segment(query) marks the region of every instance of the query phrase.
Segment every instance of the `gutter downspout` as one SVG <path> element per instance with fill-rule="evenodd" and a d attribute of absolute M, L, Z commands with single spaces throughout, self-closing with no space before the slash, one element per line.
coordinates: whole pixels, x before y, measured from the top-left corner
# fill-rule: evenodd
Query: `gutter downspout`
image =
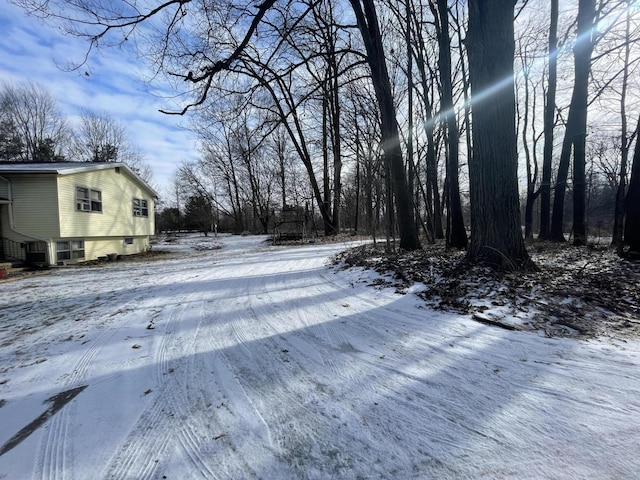
<path fill-rule="evenodd" d="M 4 177 L 0 176 L 0 180 L 1 179 L 7 182 L 8 186 L 8 193 L 9 201 L 8 205 L 9 223 L 9 227 L 11 231 L 17 234 L 25 237 L 31 239 L 45 243 L 47 247 L 45 253 L 45 259 L 48 265 L 51 265 L 50 258 L 50 243 L 51 243 L 49 239 L 43 239 L 16 229 L 14 225 L 13 205 L 12 186 L 11 180 Z"/>

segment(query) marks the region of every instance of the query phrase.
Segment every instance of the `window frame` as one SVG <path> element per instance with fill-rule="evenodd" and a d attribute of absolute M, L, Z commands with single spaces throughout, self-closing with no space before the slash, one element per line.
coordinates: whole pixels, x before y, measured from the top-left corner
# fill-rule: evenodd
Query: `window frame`
<path fill-rule="evenodd" d="M 101 190 L 80 185 L 76 185 L 75 188 L 76 211 L 90 213 L 102 213 L 103 209 L 102 192 Z M 81 191 L 84 191 L 82 196 L 80 195 Z M 97 199 L 94 199 L 94 195 L 97 195 Z"/>
<path fill-rule="evenodd" d="M 84 239 L 68 239 L 64 240 L 59 240 L 55 242 L 56 248 L 56 263 L 62 263 L 66 261 L 73 261 L 84 260 L 86 257 L 86 248 Z M 62 257 L 61 254 L 67 254 Z"/>
<path fill-rule="evenodd" d="M 134 197 L 132 203 L 132 212 L 134 217 L 149 217 L 149 201 L 146 199 Z"/>

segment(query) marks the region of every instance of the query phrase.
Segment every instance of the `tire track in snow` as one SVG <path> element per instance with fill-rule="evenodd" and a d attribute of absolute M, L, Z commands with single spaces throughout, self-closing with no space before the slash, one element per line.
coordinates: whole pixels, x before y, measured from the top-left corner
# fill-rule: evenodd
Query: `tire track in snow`
<path fill-rule="evenodd" d="M 244 421 L 258 430 L 263 421 L 269 433 L 269 441 L 256 439 L 260 448 L 273 449 L 272 455 L 284 464 L 284 468 L 293 470 L 294 477 L 307 475 L 304 471 L 298 470 L 300 459 L 317 455 L 326 456 L 327 471 L 339 471 L 346 461 L 333 444 L 331 436 L 332 425 L 336 420 L 326 403 L 332 403 L 332 393 L 327 389 L 328 379 L 336 376 L 333 370 L 326 374 L 326 382 L 318 378 L 318 366 L 326 368 L 332 353 L 318 349 L 316 339 L 308 336 L 306 330 L 317 328 L 316 324 L 309 322 L 302 325 L 292 318 L 297 314 L 296 289 L 289 289 L 286 280 L 291 272 L 283 273 L 264 259 L 264 276 L 251 279 L 244 290 L 249 302 L 249 308 L 241 325 L 254 339 L 251 348 L 256 358 L 262 359 L 259 365 L 249 361 L 238 349 L 229 349 L 221 359 L 228 375 L 233 377 L 224 387 L 226 395 L 241 404 L 229 406 L 234 411 L 252 411 L 252 416 Z M 297 288 L 309 288 L 308 281 L 299 279 L 294 279 Z M 282 295 L 282 291 L 294 291 L 291 297 Z M 350 460 L 357 460 L 355 453 Z M 288 309 L 281 308 L 285 303 Z M 300 362 L 300 357 L 307 359 Z"/>
<path fill-rule="evenodd" d="M 49 420 L 44 427 L 45 433 L 37 458 L 37 464 L 35 468 L 35 476 L 44 480 L 53 480 L 65 477 L 68 472 L 72 472 L 74 463 L 73 450 L 69 445 L 69 432 L 75 416 L 76 408 L 75 402 L 71 402 Z M 90 368 L 103 349 L 125 325 L 124 320 L 124 315 L 117 325 L 106 327 L 89 345 L 72 370 L 66 377 L 63 384 L 65 389 L 75 388 L 85 383 Z M 134 299 L 126 303 L 119 302 L 120 308 L 111 317 L 128 312 L 127 304 L 139 299 Z M 102 305 L 113 303 L 118 297 L 112 294 L 110 298 L 100 303 Z M 81 308 L 75 308 L 74 312 L 81 312 Z M 93 310 L 93 305 L 85 316 Z"/>
<path fill-rule="evenodd" d="M 231 324 L 232 336 L 236 341 L 238 346 L 242 349 L 243 353 L 247 356 L 250 361 L 255 360 L 249 346 L 250 340 L 243 327 L 243 320 L 237 315 L 233 315 L 233 318 L 230 323 Z M 246 307 L 249 301 L 245 298 L 244 303 L 236 300 L 235 305 L 238 311 L 245 310 L 238 307 Z"/>
<path fill-rule="evenodd" d="M 199 303 L 198 312 L 200 318 L 197 331 L 193 338 L 193 351 L 198 353 L 189 357 L 189 375 L 180 375 L 183 384 L 179 390 L 182 396 L 181 403 L 189 407 L 176 427 L 177 448 L 182 451 L 184 458 L 188 459 L 196 474 L 206 478 L 238 478 L 233 472 L 242 472 L 243 477 L 249 474 L 258 477 L 242 454 L 243 444 L 231 449 L 225 448 L 228 444 L 233 444 L 233 436 L 231 432 L 239 426 L 258 425 L 263 429 L 260 437 L 268 438 L 270 434 L 265 422 L 255 415 L 255 409 L 239 385 L 235 385 L 228 370 L 221 358 L 225 355 L 223 350 L 229 347 L 229 339 L 236 341 L 232 344 L 245 360 L 254 361 L 248 345 L 251 341 L 242 328 L 248 302 L 246 279 L 233 279 L 236 270 L 218 264 L 217 279 L 224 280 L 225 290 L 210 294 Z M 247 276 L 259 275 L 258 269 L 248 269 Z M 242 401 L 242 407 L 236 408 L 229 406 L 231 398 L 235 404 Z M 233 292 L 234 302 L 229 301 L 229 292 Z M 185 466 L 181 465 L 180 475 L 184 475 Z"/>
<path fill-rule="evenodd" d="M 181 427 L 178 436 L 182 449 L 203 478 L 212 479 L 219 478 L 215 471 L 207 462 L 207 458 L 201 453 L 202 439 L 195 434 L 197 424 L 190 419 L 188 421 L 181 424 Z"/>
<path fill-rule="evenodd" d="M 253 306 L 253 300 L 267 297 L 264 285 L 264 278 L 270 275 L 265 269 L 265 259 L 261 257 L 257 267 L 251 269 L 243 279 L 236 279 L 227 287 L 235 293 L 235 307 L 229 310 L 226 298 L 220 298 L 220 307 L 213 316 L 203 312 L 207 326 L 197 339 L 213 353 L 213 368 L 216 400 L 221 402 L 213 413 L 207 417 L 224 435 L 219 441 L 226 447 L 210 454 L 218 470 L 224 471 L 227 478 L 262 478 L 266 461 L 269 466 L 269 474 L 275 478 L 290 478 L 298 476 L 284 460 L 286 450 L 273 438 L 272 427 L 280 428 L 269 410 L 272 406 L 280 410 L 285 405 L 302 412 L 298 422 L 307 424 L 309 432 L 316 428 L 313 424 L 313 413 L 306 404 L 306 398 L 300 398 L 300 393 L 288 388 L 284 377 L 278 372 L 280 365 L 265 360 L 279 354 L 283 344 L 280 334 L 264 318 Z M 249 458 L 241 454 L 248 449 L 253 453 Z M 253 358 L 261 358 L 257 365 Z"/>
<path fill-rule="evenodd" d="M 260 316 L 260 323 L 267 323 L 280 342 L 285 342 L 293 351 L 309 360 L 310 364 L 328 368 L 327 382 L 337 376 L 356 384 L 364 383 L 362 378 L 348 369 L 346 375 L 344 367 L 336 365 L 336 358 L 345 353 L 365 353 L 358 349 L 340 332 L 340 328 L 333 325 L 335 321 L 333 317 L 321 321 L 317 318 L 331 314 L 327 309 L 327 304 L 337 304 L 344 309 L 344 285 L 337 282 L 325 273 L 324 261 L 313 258 L 297 260 L 293 266 L 279 263 L 276 258 L 274 262 L 268 262 L 268 269 L 273 271 L 274 277 L 266 276 L 267 280 L 262 280 L 259 290 L 262 295 L 250 295 L 251 307 L 255 316 Z M 306 373 L 307 367 L 292 357 L 287 362 L 296 362 L 298 368 Z M 299 292 L 304 292 L 305 296 L 301 298 Z"/>
<path fill-rule="evenodd" d="M 207 478 L 217 478 L 215 473 L 217 468 L 209 459 L 211 440 L 215 435 L 211 428 L 211 416 L 205 412 L 218 398 L 215 379 L 203 377 L 212 367 L 205 359 L 209 344 L 200 340 L 206 336 L 203 332 L 208 316 L 203 313 L 215 308 L 211 301 L 216 299 L 215 292 L 201 292 L 179 299 L 179 304 L 174 306 L 165 325 L 156 356 L 156 376 L 159 386 L 155 391 L 156 399 L 142 414 L 119 450 L 112 458 L 106 472 L 107 478 L 152 478 L 160 468 L 172 468 L 165 460 L 170 457 L 173 449 L 179 449 L 189 464 L 181 467 L 191 469 L 191 474 Z M 146 432 L 153 432 L 152 439 Z"/>
<path fill-rule="evenodd" d="M 275 284 L 270 290 L 270 303 L 286 305 L 288 310 L 284 313 L 275 308 L 265 318 L 278 318 L 281 326 L 291 322 L 286 317 L 297 319 L 296 327 L 282 335 L 295 350 L 315 364 L 328 367 L 327 380 L 337 377 L 356 385 L 366 385 L 366 379 L 352 368 L 344 368 L 349 364 L 346 360 L 337 365 L 336 360 L 352 355 L 367 354 L 377 358 L 380 354 L 367 346 L 359 345 L 360 341 L 344 334 L 341 327 L 346 320 L 337 321 L 335 317 L 344 313 L 332 314 L 335 310 L 345 309 L 349 307 L 345 300 L 344 286 L 325 273 L 326 269 L 316 261 L 310 260 L 299 266 L 300 270 L 314 268 L 316 275 L 312 284 L 304 277 L 307 284 L 301 283 L 301 279 L 294 275 L 283 275 L 281 284 Z M 363 332 L 366 338 L 371 337 L 371 330 Z M 300 298 L 298 291 L 304 291 L 307 296 Z M 322 278 L 321 284 L 316 281 L 317 277 Z"/>
<path fill-rule="evenodd" d="M 143 411 L 124 442 L 114 454 L 105 470 L 104 478 L 117 479 L 144 479 L 151 478 L 156 470 L 160 461 L 169 449 L 170 444 L 174 439 L 182 408 L 177 377 L 183 374 L 184 356 L 188 354 L 187 339 L 183 337 L 181 328 L 186 313 L 192 309 L 197 297 L 203 294 L 190 294 L 178 299 L 168 315 L 155 356 L 155 368 L 157 385 L 155 401 Z M 175 371 L 178 375 L 172 375 Z"/>
<path fill-rule="evenodd" d="M 237 306 L 221 320 L 217 334 L 209 341 L 226 353 L 219 358 L 222 366 L 216 368 L 217 376 L 226 378 L 223 388 L 224 396 L 233 400 L 225 409 L 233 416 L 218 415 L 221 426 L 232 428 L 224 441 L 230 443 L 233 459 L 227 459 L 226 470 L 253 477 L 259 469 L 259 461 L 250 459 L 251 465 L 234 453 L 244 448 L 254 451 L 256 447 L 281 462 L 284 470 L 293 469 L 293 476 L 305 476 L 306 472 L 297 469 L 306 458 L 323 457 L 327 464 L 321 470 L 327 474 L 337 472 L 358 460 L 359 452 L 346 457 L 338 452 L 349 449 L 350 442 L 362 442 L 360 438 L 349 436 L 332 439 L 336 421 L 359 425 L 367 420 L 356 411 L 347 407 L 354 400 L 348 392 L 355 386 L 366 384 L 371 378 L 371 370 L 375 375 L 390 368 L 387 362 L 379 359 L 380 351 L 344 336 L 339 325 L 331 318 L 319 322 L 312 312 L 329 316 L 335 309 L 325 312 L 327 304 L 344 301 L 344 295 L 332 281 L 326 287 L 306 274 L 296 275 L 298 271 L 307 270 L 308 264 L 297 266 L 293 272 L 286 270 L 277 258 L 261 258 L 260 274 L 247 279 L 246 284 L 233 284 Z M 338 392 L 329 391 L 326 386 L 337 374 L 340 378 Z M 356 322 L 368 339 L 377 332 L 367 331 L 362 319 Z M 314 278 L 320 269 L 315 265 L 311 265 Z M 323 328 L 328 327 L 334 339 L 330 340 Z M 388 444 L 383 441 L 378 446 L 382 453 Z M 236 339 L 236 344 L 229 348 L 228 338 Z M 299 299 L 298 291 L 307 291 L 305 297 Z M 246 428 L 255 432 L 247 438 Z M 385 309 L 380 315 L 394 315 Z M 252 358 L 262 359 L 257 366 Z M 373 302 L 377 309 L 382 304 Z M 407 328 L 398 328 L 403 334 Z M 360 362 L 362 356 L 369 362 Z"/>
<path fill-rule="evenodd" d="M 44 480 L 53 480 L 64 477 L 68 466 L 73 464 L 72 449 L 68 447 L 68 431 L 75 412 L 75 404 L 72 402 L 60 411 L 44 426 L 45 434 L 37 458 L 37 463 L 35 471 L 35 476 Z M 78 361 L 72 371 L 64 381 L 64 389 L 78 387 L 86 378 L 89 368 L 93 361 L 103 348 L 114 336 L 120 327 L 104 329 L 90 344 L 85 352 Z"/>
<path fill-rule="evenodd" d="M 343 422 L 351 428 L 381 432 L 376 438 L 362 444 L 364 452 L 371 447 L 383 453 L 393 446 L 394 456 L 406 459 L 407 453 L 385 438 L 394 434 L 393 421 L 386 421 L 371 426 L 377 416 L 371 408 L 380 397 L 392 398 L 405 387 L 402 369 L 394 355 L 394 346 L 376 342 L 377 338 L 394 338 L 394 334 L 407 335 L 418 321 L 405 322 L 405 317 L 397 318 L 396 309 L 387 307 L 385 302 L 365 302 L 377 310 L 373 315 L 377 318 L 390 318 L 399 325 L 378 330 L 370 324 L 386 325 L 384 321 L 369 321 L 372 315 L 355 312 L 353 318 L 348 318 L 349 330 L 363 332 L 355 338 L 344 334 L 343 321 L 335 323 L 334 317 L 341 315 L 340 309 L 350 307 L 345 301 L 344 286 L 332 281 L 322 284 L 307 281 L 310 276 L 296 274 L 276 277 L 266 290 L 269 299 L 254 306 L 279 334 L 277 338 L 296 351 L 287 360 L 287 369 L 293 373 L 280 375 L 284 397 L 268 401 L 268 405 L 280 405 L 284 401 L 297 406 L 303 403 L 308 414 L 295 416 L 296 428 L 291 432 L 275 431 L 292 460 L 312 449 L 318 455 L 327 457 L 324 473 L 331 474 L 357 461 L 360 449 L 350 447 L 364 440 L 350 435 L 324 443 L 321 431 L 331 432 L 336 421 Z M 292 418 L 292 413 L 266 408 L 273 426 Z M 393 409 L 386 412 L 389 418 L 405 424 L 412 424 L 413 416 L 395 415 Z M 423 461 L 435 465 L 441 464 L 435 456 L 423 454 Z M 318 439 L 302 446 L 301 441 L 311 431 Z M 324 378 L 333 387 L 330 393 L 322 391 L 321 386 Z M 364 398 L 354 398 L 351 391 L 361 392 L 372 392 Z M 401 376 L 389 384 L 381 382 L 385 376 Z M 351 456 L 342 457 L 336 452 L 351 451 Z M 295 386 L 287 385 L 287 379 L 295 378 Z M 399 400 L 402 405 L 411 405 L 409 401 Z M 305 297 L 300 297 L 297 291 L 305 292 Z M 408 388 L 409 394 L 414 394 L 413 388 Z M 279 305 L 286 305 L 286 310 Z"/>
<path fill-rule="evenodd" d="M 162 396 L 174 395 L 174 405 L 183 407 L 179 421 L 173 427 L 176 432 L 177 444 L 198 474 L 207 478 L 217 478 L 214 472 L 220 471 L 220 466 L 213 459 L 218 448 L 214 448 L 216 439 L 226 439 L 226 434 L 221 432 L 218 410 L 224 411 L 228 405 L 223 408 L 225 388 L 221 385 L 219 364 L 215 361 L 218 353 L 211 351 L 211 324 L 219 321 L 217 317 L 219 312 L 229 308 L 229 292 L 233 292 L 236 299 L 234 306 L 221 323 L 226 328 L 231 328 L 223 338 L 234 338 L 245 356 L 253 361 L 251 350 L 247 345 L 250 341 L 241 326 L 243 313 L 247 302 L 243 287 L 246 279 L 224 281 L 225 291 L 211 292 L 203 296 L 191 311 L 199 317 L 197 329 L 192 337 L 191 354 L 187 356 L 183 371 L 177 372 L 179 376 L 177 381 L 181 383 L 180 388 L 168 392 Z M 236 272 L 235 267 L 225 268 L 224 262 L 216 267 L 216 280 L 220 281 L 226 276 L 232 278 Z M 245 472 L 251 471 L 250 466 L 240 454 L 233 460 L 237 464 L 242 464 Z M 246 273 L 249 277 L 260 274 L 257 268 L 250 268 Z M 229 457 L 229 452 L 225 450 L 225 457 Z M 213 376 L 203 378 L 207 373 Z M 227 344 L 219 347 L 226 348 Z"/>

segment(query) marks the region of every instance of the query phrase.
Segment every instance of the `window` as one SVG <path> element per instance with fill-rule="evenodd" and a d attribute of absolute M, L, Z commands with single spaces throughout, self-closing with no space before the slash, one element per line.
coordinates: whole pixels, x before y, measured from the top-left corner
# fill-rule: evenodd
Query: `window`
<path fill-rule="evenodd" d="M 26 242 L 26 259 L 28 263 L 41 264 L 46 263 L 46 254 L 47 246 L 46 242 L 38 241 L 32 242 Z"/>
<path fill-rule="evenodd" d="M 78 211 L 95 212 L 102 212 L 102 206 L 101 191 L 84 187 L 77 186 L 76 189 L 76 207 Z"/>
<path fill-rule="evenodd" d="M 125 237 L 124 240 L 124 245 L 126 246 L 130 246 L 134 244 L 134 240 L 133 237 Z"/>
<path fill-rule="evenodd" d="M 76 260 L 85 258 L 85 251 L 84 240 L 69 240 L 67 241 L 60 241 L 56 242 L 56 258 L 57 262 L 62 262 L 66 260 Z"/>
<path fill-rule="evenodd" d="M 133 215 L 136 216 L 148 217 L 149 212 L 148 209 L 148 201 L 144 199 L 134 198 L 133 201 Z"/>

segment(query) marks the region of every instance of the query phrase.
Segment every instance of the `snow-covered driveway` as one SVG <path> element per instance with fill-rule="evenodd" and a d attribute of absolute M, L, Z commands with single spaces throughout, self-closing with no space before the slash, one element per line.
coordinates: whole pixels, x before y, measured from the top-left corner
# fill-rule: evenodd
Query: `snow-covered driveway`
<path fill-rule="evenodd" d="M 182 250 L 161 260 L 115 263 L 56 272 L 0 285 L 0 479 L 166 479 L 489 478 L 636 478 L 640 468 L 640 343 L 608 340 L 586 341 L 555 339 L 483 325 L 462 316 L 441 314 L 421 307 L 416 297 L 366 285 L 364 273 L 327 268 L 328 258 L 346 245 L 319 245 L 291 248 L 266 246 L 263 237 L 223 237 L 221 250 Z"/>

